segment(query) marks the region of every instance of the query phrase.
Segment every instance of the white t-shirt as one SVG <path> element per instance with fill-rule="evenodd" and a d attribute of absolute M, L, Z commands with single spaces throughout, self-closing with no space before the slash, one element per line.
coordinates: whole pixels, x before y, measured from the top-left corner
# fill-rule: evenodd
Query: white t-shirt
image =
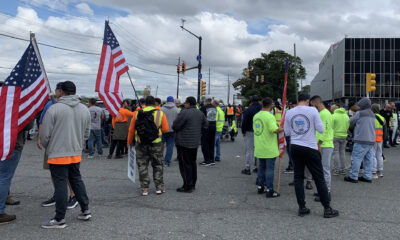
<path fill-rule="evenodd" d="M 290 136 L 291 145 L 292 144 L 307 147 L 318 150 L 316 138 L 316 131 L 323 134 L 324 127 L 317 110 L 315 107 L 303 106 L 297 106 L 294 108 L 289 110 L 286 114 L 285 122 L 284 127 L 285 136 Z"/>

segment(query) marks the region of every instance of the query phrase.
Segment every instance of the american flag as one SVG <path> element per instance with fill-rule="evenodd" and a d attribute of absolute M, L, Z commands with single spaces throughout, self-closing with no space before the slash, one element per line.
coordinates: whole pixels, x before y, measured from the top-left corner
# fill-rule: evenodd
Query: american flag
<path fill-rule="evenodd" d="M 1 87 L 0 94 L 0 156 L 2 161 L 10 157 L 14 149 L 16 142 L 18 133 L 28 124 L 32 121 L 35 116 L 44 106 L 49 96 L 49 92 L 46 86 L 46 81 L 43 74 L 36 53 L 31 42 L 19 61 Z"/>
<path fill-rule="evenodd" d="M 287 90 L 287 83 L 288 75 L 289 59 L 286 59 L 285 66 L 284 86 L 284 87 L 282 103 L 282 115 L 280 125 L 283 129 L 285 120 L 286 114 L 286 108 Z M 280 154 L 280 158 L 282 158 L 283 157 L 286 146 L 285 137 L 283 132 L 282 131 L 279 135 L 278 145 L 279 145 Z"/>
<path fill-rule="evenodd" d="M 122 94 L 119 88 L 119 77 L 123 74 L 129 70 L 129 68 L 122 53 L 120 46 L 111 29 L 107 21 L 106 20 L 105 28 L 103 44 L 97 78 L 95 91 L 99 93 L 99 97 L 100 97 L 110 113 L 113 117 L 117 115 L 120 107 L 123 100 Z"/>

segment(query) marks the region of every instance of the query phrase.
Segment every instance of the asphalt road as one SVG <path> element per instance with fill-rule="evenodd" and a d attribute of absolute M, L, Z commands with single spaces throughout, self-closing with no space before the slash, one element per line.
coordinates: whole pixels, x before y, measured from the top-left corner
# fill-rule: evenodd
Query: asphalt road
<path fill-rule="evenodd" d="M 40 223 L 54 217 L 54 207 L 43 208 L 39 204 L 50 197 L 53 191 L 48 171 L 42 169 L 42 161 L 43 153 L 35 147 L 34 141 L 29 141 L 24 148 L 23 154 L 11 187 L 12 193 L 21 201 L 21 205 L 7 207 L 8 214 L 17 214 L 17 222 L 0 226 L 0 240 L 21 239 L 199 239 L 359 239 L 399 239 L 399 217 L 400 180 L 398 176 L 400 147 L 384 150 L 388 161 L 385 165 L 384 178 L 375 181 L 371 184 L 365 183 L 352 184 L 343 181 L 343 176 L 332 178 L 332 206 L 340 211 L 340 216 L 333 219 L 322 219 L 323 209 L 320 204 L 313 201 L 312 195 L 314 191 L 306 191 L 307 204 L 312 214 L 302 218 L 297 216 L 297 206 L 293 187 L 287 186 L 294 174 L 282 174 L 281 185 L 281 197 L 267 200 L 264 195 L 257 195 L 255 181 L 256 175 L 247 176 L 240 173 L 244 165 L 244 143 L 242 138 L 238 137 L 237 141 L 222 143 L 222 161 L 214 167 L 198 167 L 198 184 L 193 194 L 177 193 L 175 189 L 181 186 L 182 182 L 176 161 L 163 171 L 167 192 L 160 196 L 155 195 L 155 190 L 152 182 L 149 196 L 145 197 L 140 196 L 139 182 L 133 183 L 127 178 L 127 158 L 107 160 L 103 158 L 83 159 L 81 170 L 88 192 L 93 218 L 87 222 L 82 222 L 76 219 L 80 208 L 68 210 L 66 219 L 68 227 L 64 229 L 40 229 Z M 282 162 L 282 169 L 288 164 L 286 156 Z M 203 159 L 199 150 L 198 163 Z"/>

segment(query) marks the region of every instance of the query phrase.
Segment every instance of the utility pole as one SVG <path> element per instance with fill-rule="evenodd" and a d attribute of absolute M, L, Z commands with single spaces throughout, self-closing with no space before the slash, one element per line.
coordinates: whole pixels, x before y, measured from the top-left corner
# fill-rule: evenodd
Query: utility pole
<path fill-rule="evenodd" d="M 199 40 L 199 52 L 197 58 L 198 64 L 197 69 L 198 67 L 198 81 L 197 98 L 197 102 L 200 103 L 200 97 L 201 93 L 200 87 L 201 89 L 201 81 L 202 77 L 201 70 L 202 66 L 201 59 L 202 38 L 201 36 L 198 36 L 190 31 L 184 27 L 184 23 L 185 21 L 183 18 L 182 21 L 181 29 L 186 31 L 195 37 Z"/>
<path fill-rule="evenodd" d="M 230 84 L 229 73 L 228 76 L 228 89 L 227 104 L 231 103 L 230 102 Z"/>
<path fill-rule="evenodd" d="M 177 88 L 176 99 L 180 98 L 179 97 L 179 90 L 180 74 L 180 70 L 179 72 L 180 68 L 180 56 L 178 59 L 178 63 L 177 70 L 178 68 L 177 75 Z"/>
<path fill-rule="evenodd" d="M 210 87 L 211 83 L 210 82 L 210 66 L 209 69 L 209 75 L 208 88 L 208 94 L 210 97 Z"/>
<path fill-rule="evenodd" d="M 295 75 L 294 73 L 295 77 L 295 94 L 297 100 L 298 97 L 298 88 L 297 83 L 298 85 L 296 73 L 297 70 L 295 68 Z M 296 60 L 296 45 L 294 42 L 294 60 L 295 58 L 294 63 Z M 300 84 L 302 85 L 302 83 Z M 300 87 L 302 88 L 302 86 Z"/>
<path fill-rule="evenodd" d="M 158 84 L 156 87 L 156 98 L 158 94 Z"/>

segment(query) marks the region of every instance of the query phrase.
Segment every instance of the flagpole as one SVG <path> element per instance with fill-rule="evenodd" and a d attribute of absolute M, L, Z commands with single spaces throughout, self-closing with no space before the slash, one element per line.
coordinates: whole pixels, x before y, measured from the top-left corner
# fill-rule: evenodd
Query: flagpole
<path fill-rule="evenodd" d="M 128 76 L 131 84 L 135 93 L 136 98 L 140 107 L 141 109 L 142 107 L 140 101 L 138 97 L 137 93 L 133 84 L 133 82 L 129 73 L 129 71 L 127 71 Z"/>
<path fill-rule="evenodd" d="M 30 39 L 34 49 L 37 56 L 40 67 L 42 69 L 42 73 L 44 76 L 44 77 L 49 93 L 53 93 L 52 92 L 47 75 L 41 56 L 37 43 L 35 36 L 36 35 L 32 32 L 30 32 Z"/>

